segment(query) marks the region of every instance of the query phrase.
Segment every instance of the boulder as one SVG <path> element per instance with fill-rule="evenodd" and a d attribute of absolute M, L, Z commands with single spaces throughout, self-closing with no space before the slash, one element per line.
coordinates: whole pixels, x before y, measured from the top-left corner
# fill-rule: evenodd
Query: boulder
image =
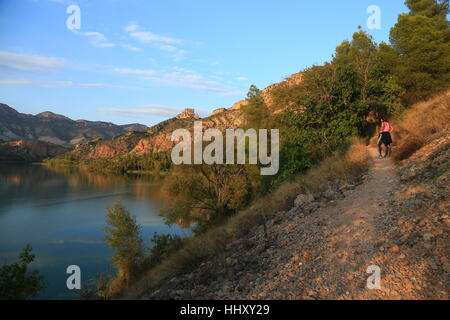
<path fill-rule="evenodd" d="M 298 195 L 294 202 L 295 207 L 299 207 L 305 205 L 305 204 L 313 201 L 314 199 L 314 198 L 312 194 L 301 194 L 299 195 Z"/>

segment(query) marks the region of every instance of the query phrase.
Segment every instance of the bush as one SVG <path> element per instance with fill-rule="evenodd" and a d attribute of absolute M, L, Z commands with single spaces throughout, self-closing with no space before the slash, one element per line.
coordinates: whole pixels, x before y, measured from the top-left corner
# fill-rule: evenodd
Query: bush
<path fill-rule="evenodd" d="M 174 250 L 157 264 L 147 270 L 143 276 L 129 289 L 124 291 L 123 295 L 128 299 L 136 299 L 144 293 L 162 286 L 164 282 L 181 272 L 185 272 L 203 258 L 207 256 L 219 253 L 229 241 L 246 234 L 253 227 L 277 215 L 281 211 L 289 209 L 293 204 L 295 197 L 306 190 L 313 192 L 320 190 L 326 181 L 333 179 L 353 181 L 368 168 L 370 158 L 365 145 L 361 140 L 354 140 L 346 150 L 336 152 L 327 158 L 319 165 L 302 174 L 298 175 L 294 178 L 281 184 L 277 189 L 266 195 L 257 199 L 247 208 L 239 212 L 220 225 L 214 226 L 203 233 L 190 238 L 185 238 L 179 249 Z M 166 244 L 166 239 L 161 242 Z"/>
<path fill-rule="evenodd" d="M 39 272 L 35 270 L 30 272 L 28 271 L 28 267 L 31 262 L 34 261 L 35 255 L 31 253 L 33 248 L 28 244 L 22 251 L 20 255 L 20 261 L 13 264 L 0 266 L 0 299 L 15 300 L 23 300 L 37 296 L 39 292 L 45 288 L 43 277 L 39 275 Z"/>
<path fill-rule="evenodd" d="M 180 237 L 175 235 L 165 234 L 158 235 L 155 232 L 151 240 L 154 245 L 148 249 L 148 254 L 145 259 L 144 264 L 145 268 L 149 268 L 154 266 L 159 263 L 165 259 L 173 252 L 177 250 L 181 247 L 183 243 L 183 239 Z"/>
<path fill-rule="evenodd" d="M 119 200 L 111 207 L 107 208 L 107 225 L 104 229 L 108 234 L 103 238 L 109 246 L 115 250 L 112 258 L 113 264 L 117 271 L 117 275 L 111 284 L 110 288 L 112 292 L 118 291 L 131 284 L 139 273 L 141 268 L 144 255 L 144 245 L 141 236 L 141 232 L 140 228 L 137 224 L 135 219 L 121 204 Z"/>

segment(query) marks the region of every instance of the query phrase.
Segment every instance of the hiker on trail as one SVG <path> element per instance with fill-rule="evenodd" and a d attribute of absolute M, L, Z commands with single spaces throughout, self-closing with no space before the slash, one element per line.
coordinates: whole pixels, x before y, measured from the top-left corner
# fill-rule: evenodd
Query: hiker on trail
<path fill-rule="evenodd" d="M 393 127 L 389 124 L 388 120 L 384 117 L 382 118 L 381 119 L 381 125 L 379 134 L 378 145 L 378 149 L 380 158 L 383 158 L 382 151 L 382 144 L 384 144 L 386 149 L 386 151 L 384 157 L 388 157 L 390 155 L 391 151 L 391 147 L 390 147 L 392 143 L 391 132 L 393 131 Z"/>

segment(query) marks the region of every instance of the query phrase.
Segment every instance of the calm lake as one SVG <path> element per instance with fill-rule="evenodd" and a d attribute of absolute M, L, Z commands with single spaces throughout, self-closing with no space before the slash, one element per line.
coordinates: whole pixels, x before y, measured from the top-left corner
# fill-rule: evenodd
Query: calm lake
<path fill-rule="evenodd" d="M 103 243 L 106 208 L 118 200 L 136 217 L 137 222 L 142 228 L 143 239 L 149 244 L 153 233 L 169 233 L 184 236 L 189 234 L 189 230 L 174 226 L 170 227 L 164 224 L 164 220 L 158 213 L 161 202 L 159 195 L 158 182 L 153 181 L 148 177 L 124 177 L 93 174 L 77 170 L 54 171 L 38 165 L 0 164 L 0 265 L 17 261 L 21 250 L 27 244 L 31 244 L 36 258 L 31 266 L 39 271 L 45 278 L 47 289 L 38 297 L 45 299 L 73 299 L 79 294 L 79 290 L 68 290 L 66 286 L 66 268 L 70 265 L 77 265 L 81 268 L 82 286 L 87 284 L 99 272 L 112 273 L 111 258 L 112 250 Z"/>

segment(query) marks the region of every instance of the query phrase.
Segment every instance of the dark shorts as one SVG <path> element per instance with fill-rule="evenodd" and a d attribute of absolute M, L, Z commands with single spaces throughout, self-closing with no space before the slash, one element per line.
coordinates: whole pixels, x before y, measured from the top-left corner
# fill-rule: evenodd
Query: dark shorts
<path fill-rule="evenodd" d="M 385 146 L 389 146 L 392 142 L 391 134 L 388 132 L 382 132 L 379 140 L 379 144 L 384 144 Z"/>

